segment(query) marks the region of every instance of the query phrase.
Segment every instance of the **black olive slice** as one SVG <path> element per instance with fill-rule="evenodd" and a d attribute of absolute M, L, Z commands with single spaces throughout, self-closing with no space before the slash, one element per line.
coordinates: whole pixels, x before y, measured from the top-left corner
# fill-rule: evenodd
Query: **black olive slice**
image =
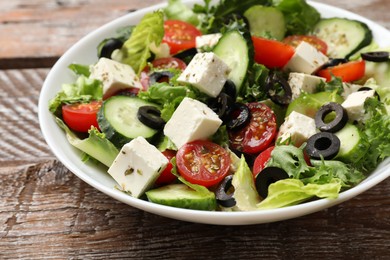
<path fill-rule="evenodd" d="M 251 114 L 249 108 L 244 104 L 239 103 L 235 103 L 232 111 L 230 114 L 231 119 L 228 121 L 226 125 L 227 129 L 232 130 L 238 130 L 244 127 L 249 123 L 251 118 Z"/>
<path fill-rule="evenodd" d="M 236 99 L 236 86 L 234 82 L 228 79 L 225 83 L 223 87 L 222 92 L 227 94 L 229 96 L 234 100 Z"/>
<path fill-rule="evenodd" d="M 99 55 L 99 59 L 103 57 L 111 59 L 111 56 L 114 50 L 119 49 L 122 47 L 123 43 L 121 40 L 115 38 L 111 38 L 107 40 L 102 47 Z"/>
<path fill-rule="evenodd" d="M 333 102 L 329 102 L 321 107 L 317 112 L 315 116 L 315 122 L 316 126 L 320 131 L 325 132 L 331 132 L 333 133 L 338 131 L 343 128 L 348 121 L 348 116 L 347 112 L 344 107 L 343 108 L 340 104 Z M 335 112 L 335 117 L 332 121 L 328 122 L 324 121 L 327 115 L 331 113 L 331 112 Z"/>
<path fill-rule="evenodd" d="M 198 52 L 196 48 L 191 48 L 186 50 L 185 50 L 178 53 L 173 56 L 174 57 L 183 60 L 187 65 L 189 62 Z"/>
<path fill-rule="evenodd" d="M 312 158 L 317 160 L 321 160 L 321 155 L 326 161 L 335 157 L 339 151 L 340 147 L 340 141 L 338 137 L 332 133 L 326 132 L 321 132 L 312 136 L 308 139 L 307 144 L 305 148 L 306 153 Z"/>
<path fill-rule="evenodd" d="M 170 80 L 174 75 L 174 74 L 168 71 L 154 71 L 156 72 L 152 72 L 149 76 L 149 84 L 152 85 L 156 83 L 157 82 L 169 82 L 169 78 Z"/>
<path fill-rule="evenodd" d="M 217 203 L 224 207 L 232 207 L 236 205 L 236 202 L 234 196 L 233 198 L 234 193 L 235 192 L 231 190 L 235 188 L 232 185 L 232 181 L 233 175 L 227 175 L 218 186 L 215 192 Z"/>
<path fill-rule="evenodd" d="M 385 62 L 390 60 L 389 53 L 390 52 L 382 51 L 378 51 L 376 52 L 371 52 L 361 53 L 361 56 L 363 60 L 374 62 Z"/>
<path fill-rule="evenodd" d="M 262 198 L 266 198 L 268 195 L 268 187 L 273 183 L 280 180 L 289 178 L 289 176 L 286 171 L 280 168 L 276 167 L 265 167 L 258 175 L 257 173 L 255 184 L 256 182 L 256 188 L 259 194 Z"/>
<path fill-rule="evenodd" d="M 165 124 L 165 121 L 160 117 L 161 113 L 162 112 L 155 107 L 153 106 L 143 106 L 139 108 L 137 115 L 138 119 L 144 124 L 149 127 L 158 130 L 163 128 Z"/>
<path fill-rule="evenodd" d="M 321 67 L 321 69 L 325 69 L 327 68 L 336 66 L 342 64 L 347 63 L 349 60 L 345 58 L 333 58 L 335 59 L 331 59 Z"/>
<path fill-rule="evenodd" d="M 372 88 L 368 87 L 362 87 L 357 90 L 358 91 L 367 91 L 374 90 Z M 376 98 L 380 101 L 380 97 L 378 93 L 377 94 L 376 90 L 374 94 Z"/>
<path fill-rule="evenodd" d="M 280 105 L 287 105 L 291 102 L 292 96 L 292 91 L 290 86 L 287 80 L 275 73 L 270 73 L 270 74 L 267 78 L 265 86 L 265 89 L 268 95 L 272 101 Z"/>

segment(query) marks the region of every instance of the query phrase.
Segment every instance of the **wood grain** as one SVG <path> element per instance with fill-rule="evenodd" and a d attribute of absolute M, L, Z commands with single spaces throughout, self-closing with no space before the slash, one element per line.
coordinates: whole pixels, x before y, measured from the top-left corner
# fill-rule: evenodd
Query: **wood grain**
<path fill-rule="evenodd" d="M 37 105 L 40 90 L 50 66 L 75 42 L 86 34 L 107 22 L 131 11 L 162 1 L 119 0 L 110 2 L 101 0 L 15 0 L 0 2 L 0 203 L 0 259 L 371 259 L 390 259 L 390 183 L 389 179 L 351 200 L 323 211 L 286 221 L 252 226 L 223 226 L 207 225 L 178 221 L 147 213 L 121 203 L 96 190 L 78 178 L 57 161 L 43 139 L 38 124 Z M 326 0 L 320 2 L 332 4 L 361 14 L 390 28 L 390 0 L 362 0 L 346 1 Z"/>

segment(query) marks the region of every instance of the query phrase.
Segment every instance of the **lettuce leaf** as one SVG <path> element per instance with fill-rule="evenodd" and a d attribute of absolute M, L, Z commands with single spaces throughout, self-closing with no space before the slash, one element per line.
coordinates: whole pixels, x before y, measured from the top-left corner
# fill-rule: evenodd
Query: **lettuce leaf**
<path fill-rule="evenodd" d="M 70 69 L 77 75 L 84 75 L 85 77 L 89 77 L 90 75 L 89 65 L 86 65 L 73 63 L 68 66 L 69 70 Z"/>
<path fill-rule="evenodd" d="M 89 131 L 89 137 L 85 139 L 81 139 L 67 127 L 65 123 L 60 119 L 56 117 L 56 123 L 66 132 L 66 136 L 70 144 L 77 148 L 89 156 L 84 156 L 84 162 L 91 157 L 102 163 L 108 167 L 110 167 L 115 159 L 119 152 L 117 148 L 107 139 L 106 139 L 104 134 L 99 132 L 94 126 Z"/>
<path fill-rule="evenodd" d="M 165 8 L 163 10 L 167 19 L 172 20 L 179 20 L 187 22 L 195 26 L 199 25 L 199 20 L 198 15 L 194 13 L 191 9 L 184 4 L 183 4 L 181 0 L 169 0 L 168 2 L 168 6 Z"/>
<path fill-rule="evenodd" d="M 138 25 L 134 28 L 130 37 L 127 41 L 125 41 L 121 50 L 121 55 L 119 55 L 120 62 L 130 65 L 138 75 L 146 65 L 148 60 L 151 56 L 150 46 L 154 43 L 155 46 L 159 46 L 161 42 L 164 35 L 164 15 L 162 11 L 157 11 L 155 12 L 146 14 L 142 19 Z"/>
<path fill-rule="evenodd" d="M 54 114 L 59 117 L 61 117 L 61 108 L 63 104 L 78 103 L 88 103 L 93 100 L 101 100 L 103 95 L 103 91 L 101 82 L 97 80 L 88 78 L 84 75 L 80 75 L 74 84 L 63 84 L 62 89 L 54 98 L 49 101 L 49 110 Z"/>
<path fill-rule="evenodd" d="M 284 14 L 287 30 L 286 35 L 303 35 L 309 33 L 315 25 L 321 18 L 319 12 L 315 8 L 311 6 L 304 0 L 273 0 L 273 5 Z"/>
<path fill-rule="evenodd" d="M 251 171 L 248 165 L 245 160 L 244 156 L 242 156 L 237 170 L 233 177 L 232 182 L 234 189 L 234 197 L 236 201 L 236 205 L 235 208 L 242 211 L 248 211 L 257 209 L 256 205 L 260 202 L 261 198 L 259 196 L 255 186 L 253 176 Z"/>
<path fill-rule="evenodd" d="M 264 200 L 257 204 L 257 209 L 271 209 L 284 207 L 298 204 L 307 200 L 314 197 L 333 199 L 337 198 L 340 191 L 341 185 L 338 179 L 334 179 L 331 183 L 323 184 L 305 184 L 301 181 L 296 179 L 284 179 L 274 183 L 269 186 L 268 195 Z"/>

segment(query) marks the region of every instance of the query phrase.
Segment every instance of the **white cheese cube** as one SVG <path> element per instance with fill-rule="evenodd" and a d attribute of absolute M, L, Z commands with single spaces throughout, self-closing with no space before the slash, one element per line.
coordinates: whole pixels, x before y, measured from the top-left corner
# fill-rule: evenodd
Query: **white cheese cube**
<path fill-rule="evenodd" d="M 157 148 L 150 144 L 142 137 L 138 137 L 123 146 L 120 152 L 109 169 L 108 172 L 115 180 L 123 191 L 128 192 L 134 197 L 139 197 L 153 185 L 155 181 L 168 164 L 168 160 Z"/>
<path fill-rule="evenodd" d="M 291 72 L 289 76 L 288 82 L 291 88 L 292 92 L 292 100 L 296 99 L 302 92 L 311 93 L 315 93 L 318 85 L 322 82 L 324 82 L 327 80 L 324 78 L 315 76 L 302 73 Z"/>
<path fill-rule="evenodd" d="M 361 85 L 356 84 L 348 83 L 343 82 L 342 84 L 343 88 L 343 93 L 341 93 L 341 96 L 345 99 L 351 94 L 358 91 L 363 86 Z"/>
<path fill-rule="evenodd" d="M 280 127 L 277 139 L 278 138 L 282 142 L 286 141 L 289 138 L 294 145 L 298 147 L 305 142 L 313 135 L 317 132 L 314 119 L 300 113 L 293 111 L 289 116 L 285 118 L 285 121 Z"/>
<path fill-rule="evenodd" d="M 221 33 L 216 33 L 212 34 L 208 34 L 199 36 L 196 37 L 196 48 L 197 48 L 199 52 L 201 52 L 203 48 L 211 48 L 215 46 L 218 42 L 222 35 Z"/>
<path fill-rule="evenodd" d="M 304 41 L 303 41 L 295 48 L 295 53 L 288 63 L 285 65 L 284 69 L 288 71 L 295 72 L 299 72 L 308 74 L 312 74 L 316 71 L 327 62 L 328 62 L 329 58 L 310 44 Z"/>
<path fill-rule="evenodd" d="M 217 131 L 222 123 L 217 114 L 202 102 L 186 97 L 183 100 L 174 112 L 170 120 L 166 124 L 164 128 L 164 133 L 176 146 L 178 148 L 189 142 L 197 140 L 206 139 Z"/>
<path fill-rule="evenodd" d="M 221 91 L 224 85 L 231 70 L 228 65 L 213 53 L 211 52 L 207 52 L 203 53 L 197 53 L 179 77 L 177 81 L 182 83 L 189 84 L 197 88 L 202 92 L 212 97 L 216 97 Z"/>
<path fill-rule="evenodd" d="M 375 97 L 374 96 L 376 91 L 372 90 L 367 90 L 369 91 L 361 91 L 355 92 L 349 95 L 346 100 L 342 103 L 342 105 L 346 110 L 348 114 L 349 120 L 354 121 L 360 121 L 364 119 L 364 115 L 365 111 L 364 108 L 364 104 L 367 98 Z"/>
<path fill-rule="evenodd" d="M 142 85 L 138 77 L 134 71 L 131 66 L 106 58 L 100 58 L 98 62 L 90 68 L 90 78 L 96 79 L 101 81 L 103 85 L 103 96 L 107 97 L 111 95 L 120 90 L 132 87 L 142 89 Z"/>

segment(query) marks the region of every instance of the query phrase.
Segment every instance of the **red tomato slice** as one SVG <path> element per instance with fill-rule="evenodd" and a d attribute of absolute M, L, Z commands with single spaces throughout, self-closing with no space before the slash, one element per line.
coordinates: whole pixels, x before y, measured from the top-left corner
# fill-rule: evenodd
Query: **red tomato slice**
<path fill-rule="evenodd" d="M 259 154 L 256 158 L 254 162 L 253 169 L 253 176 L 256 177 L 256 175 L 262 171 L 265 167 L 267 162 L 268 162 L 271 157 L 271 154 L 275 146 L 271 146 Z"/>
<path fill-rule="evenodd" d="M 294 55 L 295 51 L 294 47 L 284 43 L 274 40 L 267 39 L 259 37 L 252 36 L 252 40 L 254 45 L 255 56 L 254 58 L 256 62 L 264 65 L 269 68 L 283 68 L 292 57 Z"/>
<path fill-rule="evenodd" d="M 240 130 L 236 131 L 229 131 L 229 138 L 231 147 L 236 150 L 242 152 L 249 154 L 256 154 L 262 151 L 267 148 L 271 144 L 274 139 L 276 135 L 277 126 L 276 121 L 276 117 L 274 113 L 271 108 L 262 103 L 254 102 L 247 105 L 251 113 L 251 118 L 249 123 L 245 127 Z"/>
<path fill-rule="evenodd" d="M 293 36 L 289 36 L 284 39 L 283 42 L 294 47 L 295 48 L 303 41 L 304 41 L 310 44 L 316 48 L 319 51 L 326 55 L 328 47 L 326 43 L 317 37 L 316 36 L 308 35 L 291 35 Z"/>
<path fill-rule="evenodd" d="M 71 129 L 78 132 L 88 132 L 92 125 L 98 128 L 97 117 L 97 113 L 102 105 L 102 101 L 93 101 L 89 103 L 80 103 L 65 105 L 62 106 L 62 113 L 63 119 L 67 126 Z"/>
<path fill-rule="evenodd" d="M 353 61 L 332 67 L 327 68 L 319 71 L 317 73 L 318 76 L 326 78 L 327 81 L 330 81 L 332 75 L 341 78 L 343 82 L 350 82 L 358 80 L 362 78 L 365 74 L 365 62 L 366 61 L 363 60 L 359 61 Z"/>
<path fill-rule="evenodd" d="M 200 31 L 194 26 L 190 24 L 183 21 L 175 20 L 168 20 L 164 22 L 164 27 L 165 33 L 163 38 L 163 42 L 167 43 L 170 47 L 170 53 L 175 54 L 179 52 L 188 49 L 193 48 L 197 45 L 195 41 L 196 37 L 202 35 Z"/>
<path fill-rule="evenodd" d="M 176 180 L 176 176 L 171 173 L 171 171 L 173 167 L 171 162 L 170 162 L 173 157 L 175 157 L 176 153 L 175 151 L 169 150 L 164 150 L 166 151 L 162 152 L 168 160 L 169 162 L 167 166 L 157 179 L 155 183 L 156 186 L 161 186 L 169 184 Z"/>
<path fill-rule="evenodd" d="M 194 184 L 202 185 L 206 187 L 210 187 L 219 183 L 229 172 L 231 160 L 228 152 L 220 146 L 209 141 L 202 140 L 198 140 L 186 144 L 179 149 L 176 155 L 176 162 L 179 173 L 188 181 Z"/>

